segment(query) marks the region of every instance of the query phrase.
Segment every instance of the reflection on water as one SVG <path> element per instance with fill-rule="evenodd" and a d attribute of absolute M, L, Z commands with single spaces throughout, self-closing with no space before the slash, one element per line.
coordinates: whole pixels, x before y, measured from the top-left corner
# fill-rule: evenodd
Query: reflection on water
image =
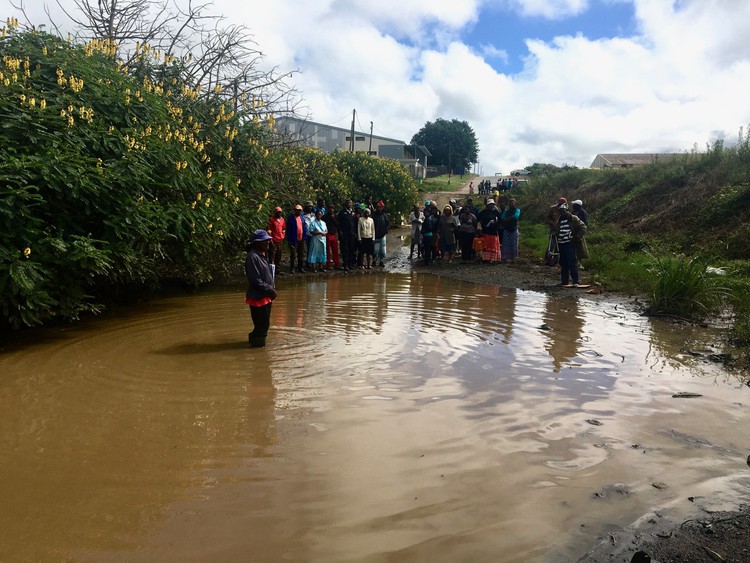
<path fill-rule="evenodd" d="M 738 473 L 750 446 L 747 433 L 736 433 L 749 422 L 747 389 L 713 365 L 694 366 L 695 358 L 683 352 L 685 331 L 647 320 L 615 304 L 589 301 L 577 293 L 559 297 L 448 280 L 435 275 L 378 274 L 284 279 L 272 312 L 272 329 L 265 350 L 248 349 L 245 337 L 251 325 L 241 289 L 165 300 L 69 328 L 34 331 L 5 346 L 0 358 L 1 458 L 0 559 L 195 560 L 483 560 L 575 560 L 611 525 L 625 526 L 652 507 L 684 499 L 700 484 Z M 592 494 L 616 483 L 626 484 L 630 493 L 615 499 Z M 701 393 L 699 400 L 674 400 L 677 390 Z M 707 346 L 705 334 L 690 334 L 696 345 Z M 669 489 L 654 489 L 650 483 L 667 480 Z"/>

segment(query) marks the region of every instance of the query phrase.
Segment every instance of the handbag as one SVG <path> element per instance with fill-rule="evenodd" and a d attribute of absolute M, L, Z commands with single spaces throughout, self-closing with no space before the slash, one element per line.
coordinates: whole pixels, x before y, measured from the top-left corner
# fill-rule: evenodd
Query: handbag
<path fill-rule="evenodd" d="M 559 262 L 559 250 L 555 233 L 550 233 L 548 247 L 546 251 L 544 260 L 544 264 L 551 267 L 557 266 Z"/>

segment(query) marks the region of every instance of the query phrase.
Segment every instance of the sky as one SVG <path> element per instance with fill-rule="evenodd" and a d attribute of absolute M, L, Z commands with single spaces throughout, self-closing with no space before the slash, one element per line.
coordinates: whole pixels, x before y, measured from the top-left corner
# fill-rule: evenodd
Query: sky
<path fill-rule="evenodd" d="M 480 159 L 474 170 L 486 176 L 539 162 L 588 168 L 597 153 L 680 152 L 701 149 L 721 138 L 729 146 L 736 142 L 740 128 L 750 125 L 750 106 L 747 93 L 750 79 L 750 0 L 274 0 L 253 3 L 242 0 L 214 0 L 212 12 L 226 15 L 229 22 L 246 25 L 264 56 L 263 65 L 296 72 L 291 81 L 301 93 L 311 120 L 347 128 L 356 109 L 356 130 L 368 133 L 372 121 L 374 134 L 407 142 L 428 122 L 440 118 L 467 121 L 477 135 Z M 42 0 L 24 0 L 31 23 L 46 23 Z M 8 0 L 0 0 L 1 16 L 18 15 Z"/>

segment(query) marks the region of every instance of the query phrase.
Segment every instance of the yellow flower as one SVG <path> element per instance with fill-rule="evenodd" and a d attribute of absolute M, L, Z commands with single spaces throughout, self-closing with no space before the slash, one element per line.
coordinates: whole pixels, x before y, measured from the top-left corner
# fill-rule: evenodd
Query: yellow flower
<path fill-rule="evenodd" d="M 46 101 L 45 99 L 41 99 L 39 105 L 40 109 L 43 110 L 46 108 Z"/>
<path fill-rule="evenodd" d="M 196 200 L 199 201 L 202 199 L 202 193 L 198 193 L 196 197 Z"/>
<path fill-rule="evenodd" d="M 26 247 L 23 252 L 24 256 L 28 258 L 29 257 L 31 253 L 31 249 L 30 247 Z"/>
<path fill-rule="evenodd" d="M 211 223 L 208 224 L 208 228 L 210 231 L 213 227 L 213 224 Z"/>

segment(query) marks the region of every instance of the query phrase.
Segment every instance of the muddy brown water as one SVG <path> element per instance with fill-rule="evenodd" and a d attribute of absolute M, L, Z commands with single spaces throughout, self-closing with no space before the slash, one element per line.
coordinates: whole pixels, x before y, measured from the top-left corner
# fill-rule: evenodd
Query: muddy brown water
<path fill-rule="evenodd" d="M 713 334 L 641 317 L 624 304 L 591 301 L 578 292 L 560 297 L 449 280 L 429 275 L 377 272 L 335 277 L 282 278 L 267 349 L 257 350 L 245 346 L 250 323 L 241 287 L 171 298 L 114 312 L 73 327 L 32 331 L 3 346 L 0 355 L 0 536 L 0 560 L 165 561 L 572 561 L 612 529 L 628 525 L 654 508 L 689 506 L 688 497 L 729 499 L 748 492 L 746 457 L 750 451 L 750 390 L 735 377 L 687 351 L 713 349 Z M 678 391 L 703 395 L 689 400 L 672 398 Z"/>

